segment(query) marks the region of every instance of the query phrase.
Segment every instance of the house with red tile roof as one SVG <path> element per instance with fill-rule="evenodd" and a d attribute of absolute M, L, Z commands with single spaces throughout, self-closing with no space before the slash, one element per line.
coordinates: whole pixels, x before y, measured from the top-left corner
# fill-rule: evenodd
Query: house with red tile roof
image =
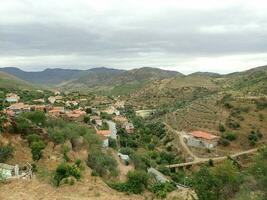
<path fill-rule="evenodd" d="M 187 145 L 190 146 L 201 148 L 205 148 L 210 149 L 215 148 L 213 147 L 217 146 L 218 142 L 220 138 L 219 136 L 214 135 L 207 132 L 201 131 L 192 131 L 185 137 L 187 142 Z"/>
<path fill-rule="evenodd" d="M 111 134 L 111 130 L 97 130 L 96 132 L 97 134 L 105 137 L 109 137 Z"/>

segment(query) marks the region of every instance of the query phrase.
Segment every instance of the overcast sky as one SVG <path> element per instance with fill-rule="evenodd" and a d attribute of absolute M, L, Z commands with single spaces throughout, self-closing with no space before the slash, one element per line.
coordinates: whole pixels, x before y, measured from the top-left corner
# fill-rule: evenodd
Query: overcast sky
<path fill-rule="evenodd" d="M 211 0 L 104 0 L 0 0 L 0 67 L 15 66 L 25 70 L 41 70 L 48 67 L 76 68 L 83 69 L 102 66 L 127 69 L 148 66 L 174 70 L 186 73 L 197 71 L 209 71 L 223 73 L 243 70 L 254 67 L 267 64 L 267 0 L 225 0 L 221 1 Z"/>

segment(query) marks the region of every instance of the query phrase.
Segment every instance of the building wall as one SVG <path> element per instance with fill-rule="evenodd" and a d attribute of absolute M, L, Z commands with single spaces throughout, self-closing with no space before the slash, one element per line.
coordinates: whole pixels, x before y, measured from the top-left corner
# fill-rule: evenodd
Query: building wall
<path fill-rule="evenodd" d="M 210 149 L 215 147 L 216 145 L 217 147 L 218 141 L 219 140 L 211 140 L 207 141 L 203 139 L 203 140 L 192 137 L 188 137 L 187 140 L 188 147 L 189 146 L 191 146 L 199 148 L 206 148 Z"/>

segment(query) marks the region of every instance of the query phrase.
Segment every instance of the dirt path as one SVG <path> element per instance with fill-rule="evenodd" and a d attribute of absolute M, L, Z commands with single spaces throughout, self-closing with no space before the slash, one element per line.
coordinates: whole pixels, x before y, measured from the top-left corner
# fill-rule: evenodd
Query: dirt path
<path fill-rule="evenodd" d="M 186 133 L 180 132 L 174 129 L 169 125 L 166 123 L 164 123 L 168 130 L 176 133 L 177 137 L 178 135 L 179 142 L 184 150 L 189 156 L 193 158 L 194 161 L 198 161 L 202 159 L 200 158 L 193 153 L 189 148 L 185 142 L 183 136 Z"/>
<path fill-rule="evenodd" d="M 130 165 L 127 165 L 123 164 L 119 157 L 118 156 L 116 151 L 114 150 L 112 150 L 113 157 L 117 160 L 118 166 L 118 170 L 119 168 L 120 173 L 119 177 L 120 181 L 126 181 L 127 179 L 127 174 L 129 171 L 133 171 L 134 170 L 134 166 L 129 164 Z"/>
<path fill-rule="evenodd" d="M 228 159 L 228 156 L 221 156 L 223 157 L 218 157 L 204 158 L 200 158 L 197 160 L 190 162 L 175 164 L 169 165 L 166 167 L 170 168 L 174 168 L 187 166 L 200 164 L 208 162 L 209 160 L 213 160 L 214 162 L 218 162 Z M 232 158 L 238 157 L 242 155 L 251 154 L 257 152 L 258 148 L 254 148 L 256 149 L 252 149 L 250 150 L 244 151 L 234 154 L 230 155 L 231 159 Z"/>

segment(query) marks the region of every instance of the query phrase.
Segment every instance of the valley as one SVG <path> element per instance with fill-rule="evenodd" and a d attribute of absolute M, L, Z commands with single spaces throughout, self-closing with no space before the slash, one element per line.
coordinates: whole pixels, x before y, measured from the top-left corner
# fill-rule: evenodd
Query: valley
<path fill-rule="evenodd" d="M 226 195 L 228 199 L 238 200 L 245 192 L 257 190 L 259 199 L 267 193 L 263 188 L 265 175 L 252 172 L 254 167 L 262 167 L 265 174 L 267 133 L 267 67 L 263 66 L 246 71 L 223 75 L 211 73 L 194 73 L 186 76 L 178 72 L 145 67 L 131 70 L 120 70 L 105 68 L 96 68 L 85 70 L 48 69 L 41 72 L 27 72 L 14 68 L 2 68 L 0 74 L 1 119 L 0 162 L 10 165 L 0 177 L 0 199 L 36 199 L 39 193 L 43 192 L 43 199 L 153 199 L 190 200 L 197 196 L 202 199 L 202 194 L 208 193 L 211 181 L 218 181 L 211 190 L 221 197 Z M 25 178 L 25 167 L 31 165 L 32 178 Z M 9 187 L 11 195 L 5 198 L 4 193 Z M 19 165 L 19 174 L 13 170 L 7 170 Z M 229 178 L 220 183 L 221 175 Z M 228 186 L 234 189 L 226 193 Z M 220 191 L 216 186 L 224 188 Z M 25 194 L 25 189 L 30 192 Z"/>

